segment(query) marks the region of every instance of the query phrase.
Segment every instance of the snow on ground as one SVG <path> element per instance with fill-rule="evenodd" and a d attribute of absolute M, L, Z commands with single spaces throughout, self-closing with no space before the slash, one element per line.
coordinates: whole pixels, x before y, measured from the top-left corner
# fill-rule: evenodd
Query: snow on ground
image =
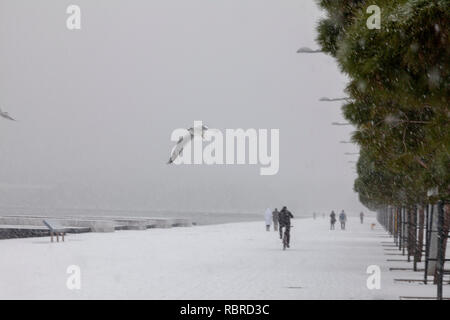
<path fill-rule="evenodd" d="M 49 243 L 49 238 L 31 238 L 0 241 L 0 299 L 20 298 L 27 299 L 171 299 L 397 299 L 401 296 L 436 296 L 436 287 L 432 285 L 395 283 L 394 278 L 421 278 L 423 274 L 410 271 L 390 272 L 388 267 L 399 266 L 404 267 L 412 265 L 405 262 L 387 262 L 386 259 L 404 257 L 386 256 L 381 241 L 392 241 L 380 227 L 370 231 L 370 218 L 362 226 L 357 218 L 350 218 L 346 230 L 329 231 L 328 219 L 298 219 L 293 221 L 291 249 L 283 251 L 280 240 L 275 232 L 265 232 L 264 221 L 184 228 L 152 229 L 145 231 L 123 231 L 112 233 L 94 233 L 69 235 L 64 243 Z M 369 290 L 366 285 L 367 276 L 366 270 L 369 265 L 379 265 L 382 269 L 380 290 Z M 69 276 L 66 272 L 69 265 L 78 265 L 81 269 L 81 290 L 69 290 L 65 284 Z"/>

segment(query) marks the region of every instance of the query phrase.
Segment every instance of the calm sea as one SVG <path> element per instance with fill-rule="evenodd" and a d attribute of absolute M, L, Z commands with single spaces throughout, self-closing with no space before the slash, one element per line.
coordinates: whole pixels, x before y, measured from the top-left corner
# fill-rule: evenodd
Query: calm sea
<path fill-rule="evenodd" d="M 228 223 L 239 222 L 258 221 L 263 221 L 264 219 L 263 213 L 259 214 L 251 213 L 242 213 L 232 212 L 228 213 L 222 212 L 218 213 L 198 212 L 162 211 L 140 210 L 116 210 L 94 209 L 73 209 L 59 208 L 59 209 L 20 207 L 0 207 L 0 215 L 16 215 L 39 216 L 50 216 L 54 217 L 63 216 L 84 216 L 88 217 L 103 216 L 137 217 L 180 218 L 189 218 L 198 225 L 204 225 Z"/>

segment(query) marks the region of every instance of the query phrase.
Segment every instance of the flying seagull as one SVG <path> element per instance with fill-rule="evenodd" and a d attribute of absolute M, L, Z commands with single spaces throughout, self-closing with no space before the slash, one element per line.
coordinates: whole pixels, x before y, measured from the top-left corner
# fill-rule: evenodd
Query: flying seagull
<path fill-rule="evenodd" d="M 0 116 L 4 118 L 9 120 L 16 121 L 15 119 L 10 116 L 9 116 L 8 112 L 5 112 L 1 110 L 1 107 L 0 109 Z"/>
<path fill-rule="evenodd" d="M 209 129 L 206 125 L 202 125 L 197 127 L 192 127 L 188 129 L 187 128 L 188 133 L 180 138 L 172 152 L 172 153 L 167 164 L 171 164 L 175 161 L 178 156 L 182 155 L 183 150 L 186 145 L 195 137 L 193 136 L 200 136 L 204 139 L 204 133 Z"/>

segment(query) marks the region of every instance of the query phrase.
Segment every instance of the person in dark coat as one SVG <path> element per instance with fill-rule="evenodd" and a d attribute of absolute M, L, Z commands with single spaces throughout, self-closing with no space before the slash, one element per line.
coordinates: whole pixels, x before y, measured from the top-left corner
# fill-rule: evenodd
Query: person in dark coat
<path fill-rule="evenodd" d="M 283 229 L 284 227 L 286 232 L 287 231 L 288 238 L 287 239 L 287 247 L 289 247 L 290 237 L 290 235 L 291 219 L 294 218 L 293 214 L 284 206 L 280 212 L 279 215 L 279 227 L 280 239 L 282 239 L 283 235 Z"/>
<path fill-rule="evenodd" d="M 346 215 L 344 211 L 345 210 L 342 210 L 339 216 L 339 220 L 341 225 L 341 229 L 344 230 L 345 230 L 345 227 L 347 219 Z"/>
<path fill-rule="evenodd" d="M 279 218 L 279 212 L 277 208 L 275 208 L 275 209 L 272 213 L 273 223 L 275 233 L 277 230 L 278 232 Z"/>
<path fill-rule="evenodd" d="M 332 211 L 330 215 L 330 230 L 334 230 L 335 228 L 336 219 L 336 215 L 334 211 Z"/>

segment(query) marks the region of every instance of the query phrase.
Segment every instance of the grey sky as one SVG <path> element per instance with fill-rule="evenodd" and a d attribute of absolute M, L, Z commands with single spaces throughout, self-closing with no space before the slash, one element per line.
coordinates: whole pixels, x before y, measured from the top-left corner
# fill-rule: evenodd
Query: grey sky
<path fill-rule="evenodd" d="M 351 127 L 330 126 L 332 121 L 343 121 L 339 102 L 317 102 L 321 96 L 342 97 L 345 79 L 331 58 L 322 54 L 300 55 L 295 52 L 301 46 L 315 47 L 315 28 L 320 12 L 313 0 L 98 0 L 94 1 L 80 0 L 0 0 L 0 105 L 20 122 L 0 121 L 0 206 L 77 207 L 235 211 L 263 211 L 265 207 L 287 205 L 299 214 L 342 209 L 357 211 L 363 209 L 352 189 L 355 176 L 350 161 L 357 157 L 345 156 L 343 152 L 356 152 L 356 146 L 338 142 L 349 139 Z M 280 172 L 274 176 L 259 176 L 259 166 L 166 166 L 171 147 L 170 134 L 176 128 L 192 126 L 195 119 L 215 128 L 280 128 Z M 82 31 L 66 30 L 66 9 L 69 4 L 78 4 L 82 11 Z"/>

